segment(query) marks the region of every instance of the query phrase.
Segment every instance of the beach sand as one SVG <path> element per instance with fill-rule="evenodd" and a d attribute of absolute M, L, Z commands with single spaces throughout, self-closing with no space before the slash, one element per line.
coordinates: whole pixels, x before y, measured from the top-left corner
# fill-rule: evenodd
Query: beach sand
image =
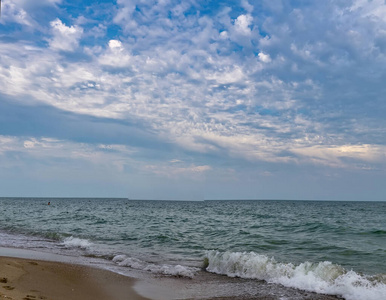
<path fill-rule="evenodd" d="M 167 277 L 162 279 L 158 277 L 139 280 L 121 275 L 110 271 L 76 264 L 20 258 L 6 257 L 0 256 L 0 300 L 130 300 L 143 300 L 150 299 L 161 300 L 179 299 L 244 300 L 275 300 L 284 298 L 291 299 L 318 300 L 336 300 L 341 298 L 334 296 L 322 295 L 298 290 L 290 289 L 277 285 L 268 284 L 262 281 L 250 280 L 235 278 L 230 279 L 225 276 L 219 276 L 209 273 L 203 273 L 194 280 L 181 278 Z M 238 296 L 224 296 L 230 293 Z M 147 297 L 140 296 L 136 291 Z M 136 283 L 136 290 L 132 288 Z M 279 293 L 284 297 L 278 297 Z"/>
<path fill-rule="evenodd" d="M 138 295 L 133 289 L 134 279 L 105 270 L 89 267 L 77 265 L 17 258 L 0 257 L 0 299 L 17 300 L 37 300 L 41 299 L 50 300 L 122 300 L 126 299 L 135 300 L 142 300 L 147 299 Z"/>

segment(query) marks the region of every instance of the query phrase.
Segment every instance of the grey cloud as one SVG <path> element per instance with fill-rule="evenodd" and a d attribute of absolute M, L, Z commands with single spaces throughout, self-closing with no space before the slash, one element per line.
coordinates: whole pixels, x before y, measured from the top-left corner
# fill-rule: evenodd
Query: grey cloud
<path fill-rule="evenodd" d="M 0 94 L 0 121 L 1 135 L 32 137 L 48 137 L 67 140 L 82 143 L 98 144 L 99 143 L 128 145 L 134 147 L 156 149 L 167 149 L 169 145 L 158 138 L 148 125 L 144 124 L 142 120 L 117 120 L 105 118 L 99 118 L 62 111 L 51 106 L 43 105 L 25 105 L 15 104 L 13 100 Z"/>

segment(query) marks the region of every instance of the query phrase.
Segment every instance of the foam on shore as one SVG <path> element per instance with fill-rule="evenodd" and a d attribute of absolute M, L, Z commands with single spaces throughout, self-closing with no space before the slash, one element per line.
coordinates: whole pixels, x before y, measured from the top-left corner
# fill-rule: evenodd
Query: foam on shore
<path fill-rule="evenodd" d="M 277 262 L 274 258 L 252 252 L 222 252 L 211 250 L 206 253 L 207 266 L 206 270 L 213 273 L 242 278 L 264 280 L 270 283 L 282 284 L 287 287 L 324 294 L 336 295 L 340 295 L 349 300 L 376 300 L 383 299 L 386 294 L 386 277 L 382 274 L 372 276 L 363 274 L 359 274 L 351 270 L 345 270 L 342 266 L 326 261 L 316 263 L 306 262 L 297 265 L 290 263 L 285 263 Z"/>

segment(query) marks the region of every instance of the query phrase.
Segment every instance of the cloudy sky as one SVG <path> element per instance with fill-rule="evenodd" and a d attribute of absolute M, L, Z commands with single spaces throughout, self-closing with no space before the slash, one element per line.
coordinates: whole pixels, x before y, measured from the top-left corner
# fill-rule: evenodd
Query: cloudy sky
<path fill-rule="evenodd" d="M 62 196 L 127 197 L 141 199 L 296 199 L 386 200 L 386 5 L 384 0 L 336 0 L 332 1 L 266 0 L 217 1 L 177 0 L 2 0 L 0 24 L 0 196 Z"/>

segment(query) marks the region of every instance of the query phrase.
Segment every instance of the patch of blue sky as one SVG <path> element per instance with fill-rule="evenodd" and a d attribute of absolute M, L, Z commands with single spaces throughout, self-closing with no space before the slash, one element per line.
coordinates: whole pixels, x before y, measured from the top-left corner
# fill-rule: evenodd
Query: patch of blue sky
<path fill-rule="evenodd" d="M 201 16 L 205 15 L 213 17 L 224 12 L 224 10 L 228 10 L 230 12 L 230 16 L 236 18 L 241 14 L 246 13 L 245 9 L 241 6 L 239 5 L 241 1 L 234 0 L 228 1 L 224 1 L 208 0 L 206 1 L 202 1 L 197 4 L 201 5 L 195 9 L 197 13 L 197 8 Z"/>
<path fill-rule="evenodd" d="M 253 110 L 257 113 L 262 116 L 276 116 L 276 117 L 281 115 L 280 111 L 273 109 L 266 108 L 262 107 L 257 107 Z"/>
<path fill-rule="evenodd" d="M 80 62 L 91 63 L 93 59 L 91 56 L 83 52 L 77 51 L 71 51 L 61 50 L 59 51 L 58 51 L 60 55 L 62 60 L 64 60 L 68 63 L 75 63 Z M 78 87 L 84 84 L 82 83 L 77 83 L 77 85 Z M 75 86 L 72 86 L 72 88 L 75 88 Z"/>
<path fill-rule="evenodd" d="M 23 37 L 28 37 L 28 36 L 32 37 L 32 35 L 31 34 L 27 35 L 23 30 L 24 30 L 24 26 L 22 24 L 15 22 L 10 22 L 6 24 L 8 25 L 2 24 L 0 21 L 0 28 L 1 32 L 0 37 L 3 39 L 11 41 L 17 41 L 23 34 Z"/>

